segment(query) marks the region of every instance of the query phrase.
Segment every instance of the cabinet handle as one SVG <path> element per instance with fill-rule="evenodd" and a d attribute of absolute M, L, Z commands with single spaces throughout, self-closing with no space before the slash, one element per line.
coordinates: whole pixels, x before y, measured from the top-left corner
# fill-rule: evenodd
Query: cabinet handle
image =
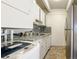
<path fill-rule="evenodd" d="M 28 49 L 28 47 L 23 48 L 26 49 Z"/>

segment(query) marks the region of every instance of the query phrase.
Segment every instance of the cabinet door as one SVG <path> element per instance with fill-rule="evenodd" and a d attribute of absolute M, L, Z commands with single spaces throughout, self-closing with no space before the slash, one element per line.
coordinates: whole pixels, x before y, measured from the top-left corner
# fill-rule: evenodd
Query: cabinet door
<path fill-rule="evenodd" d="M 40 46 L 40 59 L 43 59 L 45 55 L 45 43 L 43 39 L 42 38 L 39 42 Z"/>
<path fill-rule="evenodd" d="M 40 59 L 43 59 L 44 53 L 43 55 L 44 51 L 44 49 L 43 45 L 44 47 L 43 42 L 42 40 L 39 41 L 40 47 Z"/>
<path fill-rule="evenodd" d="M 49 36 L 48 36 L 44 38 L 45 45 L 44 50 L 45 48 L 45 55 L 50 47 L 50 40 Z"/>
<path fill-rule="evenodd" d="M 6 23 L 7 25 L 6 20 L 6 7 L 7 9 L 6 5 L 5 5 L 1 3 L 1 27 L 6 27 Z"/>
<path fill-rule="evenodd" d="M 26 50 L 28 49 L 24 50 L 23 50 L 17 54 L 15 59 L 40 59 L 39 56 L 39 45 L 34 46 L 33 48 Z M 22 54 L 22 52 L 23 52 L 23 53 Z"/>
<path fill-rule="evenodd" d="M 44 26 L 45 24 L 45 14 L 43 10 L 41 10 L 41 20 L 43 24 Z"/>
<path fill-rule="evenodd" d="M 32 5 L 33 3 L 32 8 L 32 16 L 34 16 L 34 22 L 36 18 L 38 21 L 39 19 L 39 7 L 36 2 L 36 0 L 33 0 L 33 1 Z"/>
<path fill-rule="evenodd" d="M 26 12 L 27 13 L 31 13 L 31 11 L 33 0 L 3 0 L 3 1 L 12 6 L 21 10 Z"/>
<path fill-rule="evenodd" d="M 6 6 L 7 8 L 7 16 L 6 14 L 7 18 L 6 19 L 7 23 L 7 27 L 22 28 L 33 28 L 33 24 L 32 19 L 30 16 L 31 15 L 27 15 L 23 13 L 16 10 L 15 9 L 8 6 Z"/>
<path fill-rule="evenodd" d="M 50 47 L 50 36 L 48 36 L 47 38 L 46 36 L 47 46 L 47 51 Z"/>
<path fill-rule="evenodd" d="M 8 1 L 4 1 L 6 2 L 12 6 L 14 6 L 14 7 L 19 9 L 25 12 L 31 16 L 32 19 L 33 17 L 33 20 L 38 19 L 39 19 L 39 7 L 36 3 L 36 0 L 6 0 Z"/>
<path fill-rule="evenodd" d="M 48 39 L 47 38 L 48 36 L 44 38 L 45 44 L 45 55 L 47 52 L 49 47 L 48 46 Z"/>
<path fill-rule="evenodd" d="M 44 37 L 39 40 L 40 50 L 40 59 L 43 59 L 45 55 L 50 47 L 50 40 L 49 36 L 45 37 Z"/>
<path fill-rule="evenodd" d="M 2 5 L 1 5 L 2 6 L 2 25 L 3 27 L 12 27 L 12 28 L 33 28 L 33 17 L 30 15 L 31 12 L 28 13 L 25 11 L 27 9 L 31 10 L 30 8 L 32 7 L 28 5 L 28 7 L 27 7 L 27 5 L 25 5 L 26 6 L 26 8 L 22 6 L 24 6 L 25 3 L 24 3 L 24 1 L 27 1 L 29 3 L 30 1 L 29 0 L 16 0 L 16 1 L 15 0 L 12 0 L 10 1 L 10 0 L 8 0 L 6 1 L 6 0 L 4 1 L 5 3 L 1 3 Z M 23 1 L 22 4 L 21 1 Z M 24 10 L 23 8 L 25 8 Z M 23 8 L 20 7 L 23 7 Z M 18 3 L 18 2 L 20 2 Z M 21 6 L 21 5 L 23 5 Z M 28 7 L 30 7 L 28 8 Z M 7 8 L 5 9 L 5 8 Z M 29 1 L 29 2 L 28 1 Z M 15 3 L 14 2 L 15 2 Z M 8 3 L 8 4 L 7 4 Z M 24 3 L 24 4 L 23 3 Z M 27 4 L 27 3 L 26 3 Z M 23 10 L 22 9 L 23 9 Z"/>

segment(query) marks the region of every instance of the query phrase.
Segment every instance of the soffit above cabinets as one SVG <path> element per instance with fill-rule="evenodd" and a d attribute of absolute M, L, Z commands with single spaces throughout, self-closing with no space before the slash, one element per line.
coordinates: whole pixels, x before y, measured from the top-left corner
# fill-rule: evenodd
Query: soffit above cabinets
<path fill-rule="evenodd" d="M 50 12 L 49 11 L 43 0 L 36 0 L 36 2 L 42 10 L 46 13 Z"/>
<path fill-rule="evenodd" d="M 45 11 L 49 11 L 53 9 L 64 9 L 68 10 L 68 9 L 72 3 L 74 1 L 72 0 L 36 0 L 38 5 Z"/>

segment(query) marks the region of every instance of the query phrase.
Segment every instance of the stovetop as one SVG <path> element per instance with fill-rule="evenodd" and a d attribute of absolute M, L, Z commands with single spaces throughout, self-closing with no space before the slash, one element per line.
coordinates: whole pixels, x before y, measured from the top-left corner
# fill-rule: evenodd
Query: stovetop
<path fill-rule="evenodd" d="M 6 56 L 15 52 L 31 44 L 32 43 L 22 42 L 14 42 L 11 46 L 10 44 L 6 47 L 1 48 L 1 58 L 5 57 Z"/>

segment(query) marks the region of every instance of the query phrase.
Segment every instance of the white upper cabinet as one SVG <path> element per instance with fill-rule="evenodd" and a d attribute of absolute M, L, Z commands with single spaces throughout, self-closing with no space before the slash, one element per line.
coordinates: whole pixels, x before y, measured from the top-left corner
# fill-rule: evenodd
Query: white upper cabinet
<path fill-rule="evenodd" d="M 41 20 L 43 24 L 44 26 L 45 24 L 45 14 L 43 10 L 41 10 L 41 14 L 40 18 L 41 16 Z"/>
<path fill-rule="evenodd" d="M 2 19 L 1 24 L 2 22 L 1 27 L 5 27 L 18 28 L 33 28 L 33 21 L 31 20 L 33 20 L 31 16 L 30 15 L 23 12 L 19 11 L 14 8 L 10 6 L 6 6 L 8 5 L 2 3 Z"/>
<path fill-rule="evenodd" d="M 32 16 L 34 16 L 34 22 L 36 18 L 38 21 L 39 19 L 39 7 L 36 2 L 37 1 L 33 0 L 33 1 L 32 5 L 33 3 L 32 8 Z"/>
<path fill-rule="evenodd" d="M 31 15 L 28 15 L 21 12 L 17 11 L 14 9 L 10 7 L 8 7 L 7 9 L 7 13 L 6 17 L 7 15 L 6 21 L 7 19 L 7 26 L 17 28 L 33 28 L 33 21 L 31 20 L 33 20 Z"/>
<path fill-rule="evenodd" d="M 23 11 L 28 12 L 26 13 L 31 13 L 32 3 L 33 0 L 3 0 L 3 1 L 12 6 Z"/>
<path fill-rule="evenodd" d="M 33 28 L 33 22 L 35 19 L 39 19 L 39 8 L 35 2 L 35 0 L 2 0 L 1 6 L 2 12 L 1 10 L 2 14 L 1 12 L 2 16 L 1 15 L 2 19 L 1 24 L 2 22 L 1 27 L 6 27 L 19 28 Z"/>
<path fill-rule="evenodd" d="M 1 27 L 6 27 L 6 23 L 7 25 L 6 20 L 6 5 L 5 5 L 1 3 Z"/>

